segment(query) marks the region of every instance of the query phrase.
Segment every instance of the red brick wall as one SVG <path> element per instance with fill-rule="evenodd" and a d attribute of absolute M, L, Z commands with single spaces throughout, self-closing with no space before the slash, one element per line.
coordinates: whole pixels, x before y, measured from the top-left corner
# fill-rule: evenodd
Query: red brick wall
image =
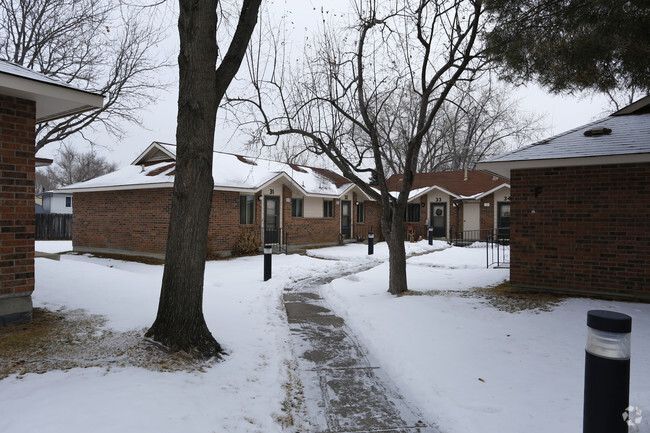
<path fill-rule="evenodd" d="M 463 211 L 463 203 L 451 201 L 450 204 L 450 218 L 449 225 L 450 229 L 454 234 L 451 236 L 456 236 L 456 232 L 463 231 L 463 222 L 464 218 Z M 454 205 L 458 203 L 458 206 Z"/>
<path fill-rule="evenodd" d="M 34 254 L 35 212 L 34 192 L 35 166 L 35 102 L 0 95 L 0 200 L 3 204 L 0 208 L 0 298 L 21 295 L 29 295 L 34 290 Z"/>
<path fill-rule="evenodd" d="M 78 193 L 74 194 L 75 209 L 73 215 L 73 245 L 75 249 L 96 248 L 159 254 L 165 254 L 167 234 L 171 204 L 171 188 Z M 239 238 L 241 231 L 258 227 L 239 224 L 239 192 L 214 191 L 208 234 L 208 251 L 210 256 L 219 252 L 231 250 Z"/>
<path fill-rule="evenodd" d="M 154 254 L 164 254 L 165 250 L 172 191 L 168 188 L 154 189 L 74 193 L 75 209 L 73 215 L 73 245 L 76 250 L 103 249 Z M 214 191 L 208 234 L 208 248 L 209 256 L 232 250 L 244 230 L 254 230 L 260 234 L 261 215 L 263 201 L 255 199 L 256 213 L 254 225 L 239 225 L 239 192 Z M 285 198 L 291 198 L 291 190 L 285 187 L 283 194 L 283 228 L 289 235 L 289 245 L 324 243 L 337 243 L 340 230 L 340 204 L 334 204 L 334 218 L 291 218 L 291 201 L 287 202 Z M 366 221 L 374 226 L 377 240 L 381 214 L 378 204 L 373 202 L 366 202 Z"/>
<path fill-rule="evenodd" d="M 151 189 L 96 192 L 74 193 L 73 232 L 73 245 L 74 249 L 86 247 L 111 249 L 149 253 L 164 254 L 171 206 L 171 189 L 167 188 Z"/>
<path fill-rule="evenodd" d="M 511 174 L 511 282 L 514 288 L 536 289 L 641 298 L 650 300 L 650 163 L 637 164 L 522 170 L 513 170 Z"/>
<path fill-rule="evenodd" d="M 496 205 L 494 201 L 494 193 L 482 198 L 480 204 L 480 229 L 494 229 L 494 209 Z"/>
<path fill-rule="evenodd" d="M 333 208 L 333 218 L 316 218 L 292 217 L 291 212 L 292 208 L 290 199 L 287 203 L 286 198 L 292 198 L 292 191 L 285 186 L 283 189 L 283 228 L 289 235 L 289 246 L 294 245 L 320 243 L 334 243 L 338 242 L 340 230 L 340 200 L 334 200 Z"/>

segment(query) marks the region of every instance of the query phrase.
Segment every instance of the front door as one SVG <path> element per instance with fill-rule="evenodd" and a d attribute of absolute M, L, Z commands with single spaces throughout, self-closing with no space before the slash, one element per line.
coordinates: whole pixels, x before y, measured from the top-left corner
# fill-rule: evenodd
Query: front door
<path fill-rule="evenodd" d="M 351 201 L 341 201 L 341 232 L 347 240 L 351 235 Z"/>
<path fill-rule="evenodd" d="M 446 216 L 447 214 L 446 209 L 447 203 L 432 203 L 430 207 L 431 223 L 432 228 L 433 226 L 433 237 L 446 237 L 446 225 L 447 227 Z"/>
<path fill-rule="evenodd" d="M 280 201 L 279 197 L 270 197 L 266 196 L 265 201 L 264 235 L 264 244 L 276 244 L 280 243 L 279 206 Z"/>
<path fill-rule="evenodd" d="M 506 202 L 499 202 L 498 205 L 498 216 L 497 220 L 498 238 L 501 239 L 510 239 L 510 203 Z"/>

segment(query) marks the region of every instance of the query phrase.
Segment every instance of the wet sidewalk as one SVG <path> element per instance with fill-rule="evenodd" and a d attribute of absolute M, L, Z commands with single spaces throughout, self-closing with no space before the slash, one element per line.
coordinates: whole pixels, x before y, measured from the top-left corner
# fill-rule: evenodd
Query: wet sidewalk
<path fill-rule="evenodd" d="M 370 432 L 439 433 L 438 429 L 426 423 L 420 413 L 401 397 L 390 380 L 380 368 L 371 364 L 342 318 L 335 315 L 319 294 L 318 284 L 305 282 L 285 292 L 284 300 L 305 394 L 312 432 Z"/>

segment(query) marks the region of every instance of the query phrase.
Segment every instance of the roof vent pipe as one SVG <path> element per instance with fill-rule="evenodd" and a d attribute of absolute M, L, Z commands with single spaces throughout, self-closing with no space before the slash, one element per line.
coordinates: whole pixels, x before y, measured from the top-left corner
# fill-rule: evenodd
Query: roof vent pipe
<path fill-rule="evenodd" d="M 464 168 L 464 181 L 467 181 L 468 177 L 468 171 L 466 165 Z"/>
<path fill-rule="evenodd" d="M 591 137 L 597 137 L 605 135 L 610 135 L 612 132 L 612 130 L 608 128 L 602 127 L 595 127 L 584 132 L 584 136 Z"/>

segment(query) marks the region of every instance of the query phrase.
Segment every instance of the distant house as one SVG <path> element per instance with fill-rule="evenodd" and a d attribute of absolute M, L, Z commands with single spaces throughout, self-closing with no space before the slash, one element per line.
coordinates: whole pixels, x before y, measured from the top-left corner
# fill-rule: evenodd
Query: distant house
<path fill-rule="evenodd" d="M 44 213 L 53 214 L 73 214 L 72 200 L 73 196 L 72 193 L 67 193 L 55 191 L 48 191 L 40 194 L 39 195 L 42 201 L 42 205 Z"/>
<path fill-rule="evenodd" d="M 214 190 L 208 237 L 209 256 L 228 256 L 243 236 L 256 235 L 260 244 L 288 245 L 293 248 L 315 245 L 329 245 L 337 243 L 340 237 L 350 239 L 365 238 L 370 229 L 380 233 L 380 207 L 347 179 L 333 171 L 219 152 L 213 152 Z M 73 247 L 75 251 L 138 255 L 164 258 L 175 169 L 176 145 L 154 142 L 137 157 L 130 166 L 92 180 L 64 187 L 59 190 L 74 194 L 73 233 Z"/>
<path fill-rule="evenodd" d="M 2 163 L 0 174 L 0 190 L 2 194 L 0 213 L 2 235 L 0 239 L 0 326 L 31 320 L 32 312 L 31 295 L 34 289 L 34 271 L 35 165 L 47 161 L 35 157 L 36 124 L 102 106 L 103 96 L 74 89 L 33 71 L 5 61 L 0 61 L 0 152 Z"/>
<path fill-rule="evenodd" d="M 650 301 L 650 95 L 609 116 L 477 165 L 479 169 L 511 178 L 511 246 L 510 273 L 512 288 L 610 297 Z"/>
<path fill-rule="evenodd" d="M 463 236 L 479 240 L 488 232 L 492 232 L 499 227 L 508 227 L 510 211 L 510 186 L 506 178 L 477 171 L 453 171 L 445 172 L 415 174 L 414 180 L 405 217 L 406 231 L 411 231 L 417 236 L 427 237 L 428 227 L 433 227 L 433 233 L 435 238 L 462 238 Z M 389 190 L 396 193 L 400 190 L 404 175 L 393 175 L 388 180 Z"/>

